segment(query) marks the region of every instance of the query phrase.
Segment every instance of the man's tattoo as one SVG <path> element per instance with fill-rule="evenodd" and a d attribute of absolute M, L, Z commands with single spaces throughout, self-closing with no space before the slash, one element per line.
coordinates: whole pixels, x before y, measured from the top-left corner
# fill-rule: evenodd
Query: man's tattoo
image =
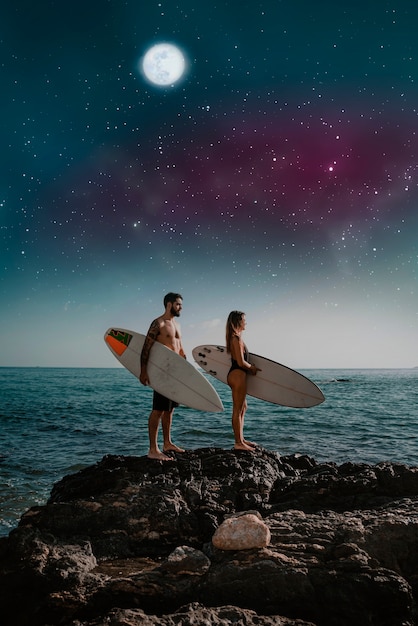
<path fill-rule="evenodd" d="M 148 331 L 141 353 L 141 365 L 146 365 L 148 361 L 150 351 L 152 347 L 160 332 L 160 325 L 157 319 L 152 322 L 152 323 Z"/>

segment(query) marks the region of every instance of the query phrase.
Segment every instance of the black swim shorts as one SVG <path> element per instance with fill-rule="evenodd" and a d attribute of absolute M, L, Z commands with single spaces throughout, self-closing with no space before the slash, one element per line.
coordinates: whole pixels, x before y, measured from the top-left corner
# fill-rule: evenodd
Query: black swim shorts
<path fill-rule="evenodd" d="M 164 411 L 170 411 L 180 405 L 176 402 L 169 399 L 155 391 L 154 390 L 153 399 L 153 404 L 152 406 L 153 410 Z"/>

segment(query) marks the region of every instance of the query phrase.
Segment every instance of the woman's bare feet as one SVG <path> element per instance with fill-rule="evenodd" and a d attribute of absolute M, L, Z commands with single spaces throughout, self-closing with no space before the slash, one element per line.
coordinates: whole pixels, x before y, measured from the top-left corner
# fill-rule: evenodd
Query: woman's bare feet
<path fill-rule="evenodd" d="M 241 443 L 235 443 L 234 445 L 234 449 L 239 450 L 244 450 L 253 452 L 256 449 L 252 446 L 247 444 L 249 443 L 245 441 Z"/>
<path fill-rule="evenodd" d="M 164 446 L 164 453 L 169 452 L 177 452 L 181 453 L 186 451 L 185 450 L 177 446 L 171 442 L 170 443 Z"/>
<path fill-rule="evenodd" d="M 257 448 L 259 447 L 257 443 L 247 440 L 244 439 L 244 443 L 249 446 L 253 448 Z"/>

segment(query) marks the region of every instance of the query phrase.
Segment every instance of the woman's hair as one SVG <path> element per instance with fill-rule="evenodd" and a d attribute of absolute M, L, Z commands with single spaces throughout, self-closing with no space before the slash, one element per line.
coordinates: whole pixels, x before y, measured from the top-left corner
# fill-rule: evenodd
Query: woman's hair
<path fill-rule="evenodd" d="M 237 329 L 245 313 L 240 311 L 231 311 L 227 319 L 226 328 L 226 344 L 227 352 L 230 353 L 231 341 L 232 337 L 236 334 Z"/>

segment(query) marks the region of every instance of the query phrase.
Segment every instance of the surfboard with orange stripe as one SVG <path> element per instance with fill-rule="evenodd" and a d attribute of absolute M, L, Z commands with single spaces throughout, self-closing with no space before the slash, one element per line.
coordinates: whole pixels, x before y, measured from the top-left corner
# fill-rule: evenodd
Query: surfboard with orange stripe
<path fill-rule="evenodd" d="M 161 394 L 180 404 L 199 410 L 211 412 L 219 412 L 224 410 L 222 402 L 213 386 L 198 370 L 195 366 L 176 353 L 158 342 L 155 342 L 151 349 L 147 369 L 151 387 Z M 145 339 L 145 335 L 129 330 L 113 327 L 107 330 L 104 336 L 105 343 L 118 361 L 136 377 L 139 378 L 141 368 L 140 359 L 142 349 Z"/>

